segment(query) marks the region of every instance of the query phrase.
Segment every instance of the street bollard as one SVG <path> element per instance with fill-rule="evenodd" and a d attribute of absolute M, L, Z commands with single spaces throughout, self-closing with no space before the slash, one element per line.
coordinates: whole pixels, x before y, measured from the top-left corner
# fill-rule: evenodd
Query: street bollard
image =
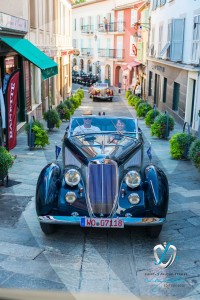
<path fill-rule="evenodd" d="M 146 104 L 146 106 L 145 117 L 148 111 L 148 99 L 145 100 Z"/>
<path fill-rule="evenodd" d="M 185 148 L 183 156 L 186 158 L 188 158 L 188 155 L 190 143 L 190 136 L 191 138 L 190 130 L 190 126 L 188 122 L 185 122 L 183 128 L 183 134 L 185 132 L 185 128 L 187 125 L 188 140 L 188 142 L 186 148 Z"/>
<path fill-rule="evenodd" d="M 166 119 L 166 126 L 165 139 L 168 139 L 169 133 L 168 124 L 169 126 L 168 122 L 169 124 L 169 116 L 167 111 L 165 111 Z"/>
<path fill-rule="evenodd" d="M 154 120 L 156 117 L 156 105 L 155 103 L 153 107 L 154 111 Z"/>
<path fill-rule="evenodd" d="M 198 115 L 199 116 L 199 120 L 198 131 L 198 138 L 200 141 L 200 109 Z"/>

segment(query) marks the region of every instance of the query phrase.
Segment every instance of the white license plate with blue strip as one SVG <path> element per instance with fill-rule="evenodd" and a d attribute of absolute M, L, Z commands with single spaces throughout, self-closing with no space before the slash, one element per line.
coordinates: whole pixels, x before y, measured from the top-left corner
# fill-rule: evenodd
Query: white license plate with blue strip
<path fill-rule="evenodd" d="M 82 218 L 81 219 L 80 226 L 83 227 L 92 227 L 109 228 L 124 228 L 124 223 L 123 219 L 116 218 L 110 219 L 112 218 L 90 218 L 84 217 Z"/>

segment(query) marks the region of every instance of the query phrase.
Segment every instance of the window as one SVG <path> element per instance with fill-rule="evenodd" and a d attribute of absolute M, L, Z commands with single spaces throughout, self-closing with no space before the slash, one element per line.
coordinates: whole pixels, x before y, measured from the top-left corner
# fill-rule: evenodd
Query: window
<path fill-rule="evenodd" d="M 162 43 L 163 31 L 163 27 L 161 24 L 159 27 L 159 34 L 158 49 L 158 54 L 160 57 L 160 53 L 162 48 Z"/>
<path fill-rule="evenodd" d="M 50 14 L 49 9 L 49 0 L 46 0 L 45 5 L 46 6 L 45 9 L 45 21 L 46 25 L 45 23 L 46 27 L 46 30 L 49 31 L 49 27 L 50 17 L 49 12 Z"/>
<path fill-rule="evenodd" d="M 163 103 L 166 103 L 167 87 L 167 78 L 164 78 L 163 87 Z"/>
<path fill-rule="evenodd" d="M 183 54 L 184 36 L 184 19 L 172 19 L 171 39 L 171 46 L 170 57 L 171 61 L 182 61 Z"/>
<path fill-rule="evenodd" d="M 133 27 L 136 22 L 137 24 L 137 10 L 133 9 L 131 9 L 131 27 Z"/>
<path fill-rule="evenodd" d="M 152 96 L 152 73 L 153 72 L 149 71 L 149 85 L 148 92 L 148 96 Z"/>
<path fill-rule="evenodd" d="M 174 83 L 173 97 L 173 101 L 172 108 L 174 111 L 178 111 L 179 102 L 180 92 L 180 84 L 175 82 Z"/>
<path fill-rule="evenodd" d="M 192 53 L 192 63 L 197 64 L 199 64 L 199 59 L 200 59 L 199 55 L 200 47 L 200 15 L 194 17 L 194 25 L 193 36 Z"/>
<path fill-rule="evenodd" d="M 172 25 L 171 21 L 168 25 L 168 34 L 167 38 L 169 45 L 169 47 L 167 49 L 166 58 L 169 59 L 170 59 L 170 51 L 171 37 L 171 31 Z"/>
<path fill-rule="evenodd" d="M 130 38 L 130 56 L 132 56 L 136 57 L 137 55 L 137 49 L 136 45 L 137 41 L 137 38 L 131 35 Z"/>
<path fill-rule="evenodd" d="M 33 1 L 30 1 L 30 26 L 31 28 L 35 28 L 37 27 L 36 24 L 36 13 L 35 0 L 31 0 Z"/>
<path fill-rule="evenodd" d="M 73 28 L 75 32 L 76 30 L 76 17 L 74 20 L 74 27 Z"/>

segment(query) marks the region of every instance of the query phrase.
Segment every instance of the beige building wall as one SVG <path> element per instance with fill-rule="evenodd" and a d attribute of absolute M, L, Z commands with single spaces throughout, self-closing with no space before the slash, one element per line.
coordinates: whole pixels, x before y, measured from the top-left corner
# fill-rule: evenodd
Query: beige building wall
<path fill-rule="evenodd" d="M 72 50 L 71 35 L 71 5 L 73 1 L 69 0 L 29 0 L 28 5 L 30 28 L 27 38 L 42 51 L 47 55 L 58 63 L 58 75 L 44 81 L 41 80 L 41 75 L 40 70 L 34 66 L 31 67 L 32 89 L 32 110 L 38 110 L 39 115 L 42 107 L 42 112 L 46 111 L 50 105 L 57 106 L 61 100 L 65 100 L 70 95 L 72 87 L 71 78 L 69 75 L 69 70 L 71 70 L 70 61 L 70 51 Z"/>
<path fill-rule="evenodd" d="M 11 0 L 0 0 L 0 11 L 6 14 L 12 15 L 17 17 L 20 18 L 28 20 L 28 0 L 19 0 L 15 1 Z"/>

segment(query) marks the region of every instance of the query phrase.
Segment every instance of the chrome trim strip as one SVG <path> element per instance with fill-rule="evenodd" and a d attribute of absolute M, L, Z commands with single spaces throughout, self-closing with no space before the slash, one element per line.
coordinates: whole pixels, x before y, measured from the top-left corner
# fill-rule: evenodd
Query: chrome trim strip
<path fill-rule="evenodd" d="M 38 216 L 38 220 L 42 223 L 60 224 L 67 225 L 80 225 L 81 219 L 84 217 L 76 216 L 52 216 L 48 215 L 46 216 Z M 124 217 L 120 217 L 120 219 L 123 219 L 124 223 L 124 225 L 129 226 L 150 226 L 159 225 L 163 224 L 166 220 L 165 218 L 156 218 L 152 217 L 144 218 Z"/>

